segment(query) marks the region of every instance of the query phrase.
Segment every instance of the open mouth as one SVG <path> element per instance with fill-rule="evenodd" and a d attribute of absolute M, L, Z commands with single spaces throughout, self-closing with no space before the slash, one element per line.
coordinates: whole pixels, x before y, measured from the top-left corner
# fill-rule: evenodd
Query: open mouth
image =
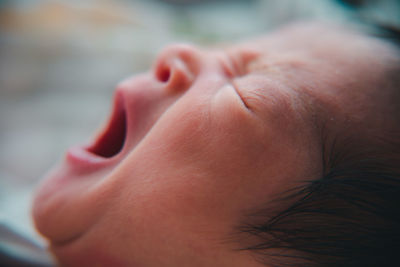
<path fill-rule="evenodd" d="M 124 145 L 126 137 L 127 131 L 127 116 L 122 97 L 119 94 L 115 99 L 114 105 L 111 117 L 102 132 L 98 136 L 93 145 L 87 148 L 87 151 L 101 157 L 105 158 L 109 158 L 113 157 L 119 153 L 122 149 Z"/>

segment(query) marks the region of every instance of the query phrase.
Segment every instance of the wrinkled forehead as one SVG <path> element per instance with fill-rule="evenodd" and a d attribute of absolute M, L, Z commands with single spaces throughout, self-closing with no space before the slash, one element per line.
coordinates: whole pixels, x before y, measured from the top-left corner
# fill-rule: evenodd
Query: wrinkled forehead
<path fill-rule="evenodd" d="M 296 91 L 302 96 L 308 96 L 311 104 L 320 107 L 320 112 L 325 114 L 323 120 L 331 120 L 342 119 L 350 122 L 368 120 L 382 120 L 377 114 L 390 114 L 389 110 L 384 111 L 389 105 L 384 104 L 392 101 L 389 74 L 394 65 L 399 65 L 394 58 L 395 51 L 384 41 L 370 36 L 356 28 L 316 23 L 296 23 L 277 30 L 260 38 L 233 46 L 228 50 L 233 55 L 247 55 L 246 67 L 248 73 L 260 73 L 279 80 Z"/>
<path fill-rule="evenodd" d="M 253 53 L 268 54 L 275 52 L 300 51 L 312 53 L 331 53 L 336 54 L 345 52 L 351 49 L 357 49 L 358 53 L 369 52 L 373 50 L 385 48 L 384 42 L 377 38 L 373 38 L 365 33 L 361 28 L 351 25 L 342 25 L 313 22 L 296 22 L 279 28 L 260 37 L 230 46 L 228 50 L 232 52 L 252 51 Z"/>
<path fill-rule="evenodd" d="M 281 71 L 294 70 L 302 71 L 307 70 L 324 80 L 330 78 L 344 80 L 364 77 L 365 84 L 360 80 L 359 86 L 366 86 L 374 80 L 374 84 L 384 77 L 388 70 L 399 63 L 395 59 L 397 52 L 387 42 L 369 35 L 354 26 L 346 26 L 309 22 L 291 24 L 261 37 L 231 46 L 227 50 L 230 55 L 245 65 L 247 72 L 265 70 L 265 74 L 269 75 L 271 70 L 278 69 L 273 67 L 279 66 Z"/>

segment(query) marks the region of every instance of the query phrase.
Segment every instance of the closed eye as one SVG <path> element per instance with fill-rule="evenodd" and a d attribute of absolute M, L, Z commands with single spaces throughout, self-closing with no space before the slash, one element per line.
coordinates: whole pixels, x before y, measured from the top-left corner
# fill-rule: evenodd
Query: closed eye
<path fill-rule="evenodd" d="M 231 82 L 232 87 L 235 91 L 235 92 L 240 99 L 242 103 L 245 107 L 247 109 L 251 111 L 251 109 L 247 102 L 245 98 L 238 89 L 237 85 L 234 79 Z"/>
<path fill-rule="evenodd" d="M 219 62 L 226 75 L 228 76 L 230 81 L 229 85 L 234 89 L 235 93 L 239 98 L 244 107 L 248 110 L 251 111 L 251 109 L 246 100 L 239 89 L 238 88 L 238 84 L 234 81 L 238 78 L 241 77 L 246 74 L 245 73 L 241 71 L 240 72 L 241 68 L 239 68 L 239 61 L 238 63 L 239 58 L 238 57 L 234 57 L 229 53 L 225 53 L 219 58 Z"/>

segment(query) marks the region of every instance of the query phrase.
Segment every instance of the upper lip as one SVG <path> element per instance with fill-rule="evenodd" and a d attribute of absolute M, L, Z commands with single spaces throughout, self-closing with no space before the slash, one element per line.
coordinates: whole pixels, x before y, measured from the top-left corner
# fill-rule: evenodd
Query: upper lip
<path fill-rule="evenodd" d="M 116 91 L 112 110 L 111 115 L 108 121 L 105 126 L 95 139 L 93 143 L 85 148 L 88 152 L 102 158 L 111 158 L 115 156 L 121 152 L 126 142 L 128 128 L 127 121 L 127 112 L 125 100 L 121 91 Z"/>
<path fill-rule="evenodd" d="M 119 84 L 115 90 L 111 114 L 105 125 L 101 130 L 89 144 L 82 146 L 75 147 L 67 152 L 67 158 L 76 166 L 82 166 L 81 171 L 98 169 L 102 166 L 106 167 L 119 162 L 133 149 L 142 141 L 160 117 L 177 99 L 180 94 L 167 95 L 163 89 L 164 84 L 154 81 L 147 73 L 140 76 L 136 76 L 128 79 Z"/>

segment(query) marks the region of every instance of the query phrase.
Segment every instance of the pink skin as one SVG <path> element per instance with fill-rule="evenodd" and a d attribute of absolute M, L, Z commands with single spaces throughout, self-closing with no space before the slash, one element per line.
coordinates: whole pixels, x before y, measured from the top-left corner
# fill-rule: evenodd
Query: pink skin
<path fill-rule="evenodd" d="M 114 111 L 109 122 L 92 143 L 86 146 L 71 148 L 62 162 L 50 172 L 40 187 L 34 203 L 33 214 L 37 229 L 50 241 L 50 249 L 62 266 L 263 266 L 247 251 L 236 251 L 243 245 L 228 240 L 235 228 L 243 219 L 245 213 L 261 207 L 285 190 L 298 185 L 302 179 L 318 178 L 321 174 L 322 162 L 321 124 L 331 132 L 337 132 L 351 124 L 362 130 L 364 121 L 369 125 L 377 125 L 385 112 L 368 112 L 375 109 L 375 102 L 384 101 L 375 88 L 381 83 L 386 63 L 392 51 L 378 41 L 336 27 L 301 24 L 283 29 L 264 38 L 222 49 L 204 50 L 188 45 L 177 45 L 166 48 L 157 59 L 153 69 L 147 73 L 133 77 L 119 84 L 115 93 Z"/>

